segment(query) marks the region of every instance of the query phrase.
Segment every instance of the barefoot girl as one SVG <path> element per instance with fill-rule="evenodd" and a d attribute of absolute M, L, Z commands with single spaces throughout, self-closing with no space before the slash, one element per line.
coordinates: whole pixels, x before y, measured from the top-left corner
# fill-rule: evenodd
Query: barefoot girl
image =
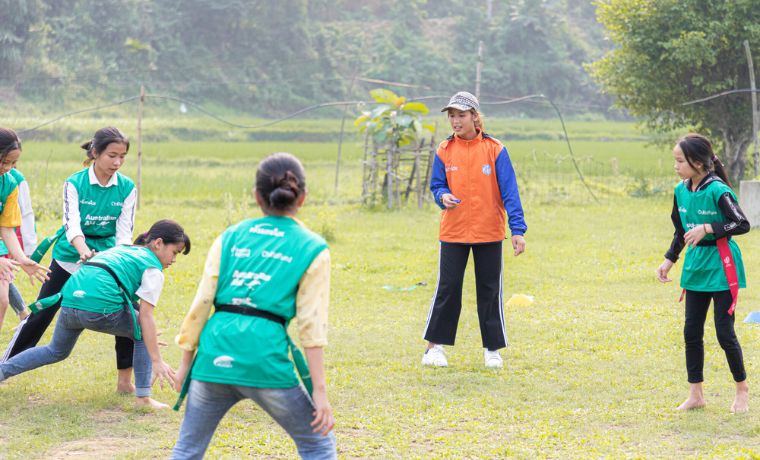
<path fill-rule="evenodd" d="M 47 298 L 59 292 L 64 284 L 79 267 L 97 253 L 121 244 L 130 244 L 132 240 L 136 194 L 134 183 L 127 177 L 118 172 L 124 163 L 129 147 L 129 141 L 118 128 L 108 127 L 97 131 L 92 139 L 81 146 L 88 153 L 84 165 L 88 167 L 70 176 L 64 183 L 63 228 L 65 232 L 55 245 L 52 256 L 50 279 L 42 285 L 37 299 Z M 37 344 L 58 310 L 59 304 L 29 316 L 18 329 L 6 351 L 5 360 Z M 135 390 L 131 381 L 132 367 L 132 341 L 124 337 L 116 336 L 116 347 L 118 378 L 117 391 L 129 393 Z"/>
<path fill-rule="evenodd" d="M 685 316 L 684 335 L 687 373 L 690 386 L 689 396 L 677 409 L 684 410 L 704 407 L 703 380 L 704 348 L 703 341 L 704 325 L 710 302 L 713 302 L 714 323 L 718 340 L 724 352 L 736 385 L 736 395 L 731 408 L 731 412 L 746 412 L 748 408 L 748 386 L 741 348 L 734 330 L 735 317 L 734 312 L 739 288 L 744 288 L 746 284 L 741 252 L 732 237 L 749 232 L 750 225 L 740 208 L 720 160 L 714 155 L 711 143 L 706 137 L 696 134 L 688 134 L 678 141 L 673 151 L 676 172 L 682 180 L 675 189 L 674 203 L 671 218 L 675 227 L 674 237 L 663 262 L 657 269 L 658 280 L 664 283 L 672 281 L 666 276 L 686 244 L 688 247 L 681 274 L 681 285 L 685 294 Z"/>
<path fill-rule="evenodd" d="M 158 301 L 164 282 L 163 270 L 173 264 L 178 253 L 187 254 L 190 250 L 190 240 L 178 224 L 169 220 L 162 220 L 155 223 L 149 230 L 138 237 L 134 245 L 121 245 L 96 254 L 69 278 L 61 291 L 60 310 L 52 340 L 48 345 L 27 349 L 0 365 L 0 381 L 27 371 L 64 360 L 72 351 L 82 331 L 86 329 L 123 337 L 134 342 L 134 368 L 137 404 L 158 408 L 169 407 L 150 398 L 152 384 L 157 378 L 174 386 L 174 370 L 162 360 L 159 350 L 153 311 Z M 139 299 L 139 309 L 134 305 Z"/>

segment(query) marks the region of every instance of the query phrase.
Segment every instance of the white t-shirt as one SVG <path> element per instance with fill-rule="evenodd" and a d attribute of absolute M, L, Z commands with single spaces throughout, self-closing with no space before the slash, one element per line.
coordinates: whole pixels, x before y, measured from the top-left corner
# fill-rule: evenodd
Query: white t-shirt
<path fill-rule="evenodd" d="M 157 305 L 164 283 L 164 276 L 161 270 L 154 268 L 147 268 L 144 272 L 142 277 L 140 286 L 136 292 L 137 296 L 144 301 L 154 306 Z"/>

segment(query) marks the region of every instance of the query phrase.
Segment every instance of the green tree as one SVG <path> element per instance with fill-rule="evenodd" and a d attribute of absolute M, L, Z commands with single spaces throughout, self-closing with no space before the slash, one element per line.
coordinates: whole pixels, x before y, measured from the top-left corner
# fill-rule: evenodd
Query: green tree
<path fill-rule="evenodd" d="M 643 117 L 649 129 L 662 133 L 689 127 L 711 136 L 722 149 L 721 155 L 733 182 L 744 177 L 747 160 L 746 150 L 752 140 L 750 103 L 746 94 L 717 98 L 705 103 L 683 106 L 684 102 L 723 91 L 748 87 L 748 69 L 742 42 L 748 39 L 752 49 L 760 51 L 760 11 L 756 0 L 713 1 L 708 0 L 603 0 L 598 3 L 598 17 L 617 47 L 590 67 L 593 75 L 607 92 L 617 97 L 617 103 L 634 115 Z"/>
<path fill-rule="evenodd" d="M 38 0 L 0 0 L 0 79 L 7 79 L 17 74 L 23 67 L 27 52 L 29 48 L 28 44 L 33 34 L 33 26 L 40 17 L 42 6 Z"/>

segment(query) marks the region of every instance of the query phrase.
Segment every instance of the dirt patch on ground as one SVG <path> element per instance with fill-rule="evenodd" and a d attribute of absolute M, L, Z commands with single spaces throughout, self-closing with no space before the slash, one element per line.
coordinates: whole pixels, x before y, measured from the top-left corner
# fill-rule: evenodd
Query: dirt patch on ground
<path fill-rule="evenodd" d="M 78 459 L 98 459 L 113 458 L 116 453 L 128 451 L 133 445 L 134 440 L 129 438 L 117 437 L 99 437 L 68 442 L 59 446 L 45 454 L 43 458 L 52 460 L 77 458 Z"/>
<path fill-rule="evenodd" d="M 91 418 L 100 426 L 104 425 L 124 422 L 128 415 L 123 411 L 119 409 L 103 409 L 93 414 Z"/>

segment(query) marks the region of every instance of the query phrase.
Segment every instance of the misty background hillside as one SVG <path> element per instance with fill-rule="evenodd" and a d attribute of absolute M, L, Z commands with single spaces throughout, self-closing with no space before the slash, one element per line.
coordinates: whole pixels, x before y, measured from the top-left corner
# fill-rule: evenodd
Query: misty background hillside
<path fill-rule="evenodd" d="M 484 43 L 481 95 L 484 101 L 540 93 L 554 99 L 567 113 L 607 113 L 612 99 L 601 95 L 582 65 L 599 58 L 610 45 L 595 17 L 595 6 L 587 0 L 493 0 L 490 21 L 486 1 L 442 0 L 431 1 L 275 0 L 265 1 L 231 0 L 102 0 L 96 3 L 85 0 L 0 0 L 0 104 L 7 108 L 20 108 L 34 112 L 68 109 L 137 94 L 143 83 L 148 91 L 185 98 L 216 109 L 263 117 L 279 115 L 317 103 L 366 98 L 368 90 L 382 85 L 406 96 L 447 95 L 462 89 L 474 91 L 478 42 Z M 518 107 L 488 108 L 488 113 L 535 115 L 549 114 L 545 106 L 522 104 Z"/>

